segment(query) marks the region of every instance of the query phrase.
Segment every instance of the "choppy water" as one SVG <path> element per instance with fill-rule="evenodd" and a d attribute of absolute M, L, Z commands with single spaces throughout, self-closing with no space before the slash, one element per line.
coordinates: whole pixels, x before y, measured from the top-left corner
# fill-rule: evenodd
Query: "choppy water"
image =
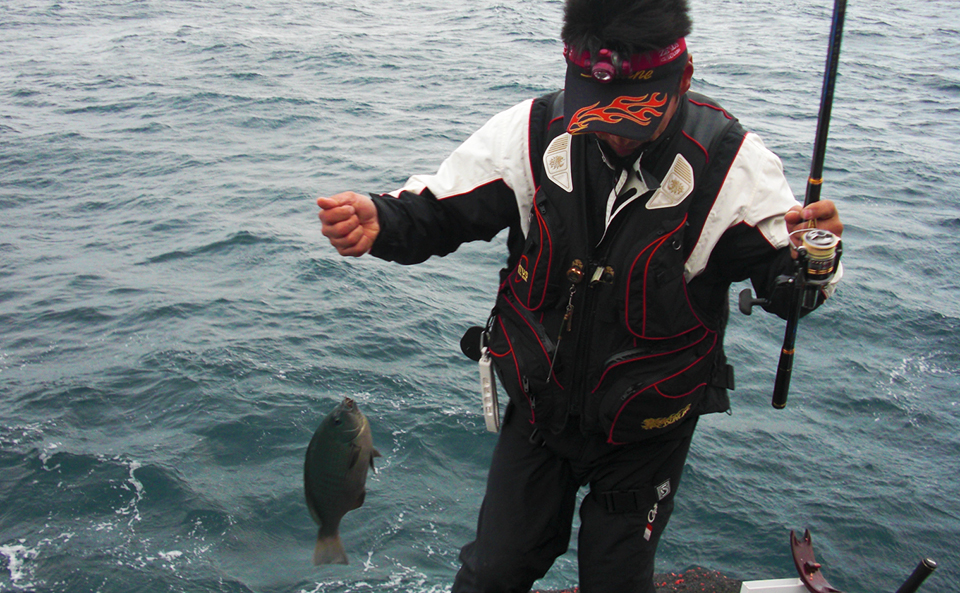
<path fill-rule="evenodd" d="M 453 578 L 458 547 L 471 538 L 493 440 L 482 428 L 473 366 L 459 354 L 459 335 L 487 315 L 503 242 L 465 246 L 457 254 L 412 268 L 338 257 L 320 236 L 313 197 L 346 189 L 386 191 L 414 172 L 428 172 L 490 114 L 562 84 L 559 0 L 384 1 L 6 0 L 0 7 L 0 567 L 0 591 L 424 592 L 445 590 Z M 835 300 L 801 323 L 790 405 L 778 412 L 768 402 L 784 325 L 776 319 L 734 314 L 728 344 L 739 374 L 733 413 L 703 419 L 658 564 L 663 571 L 701 565 L 744 580 L 793 576 L 788 530 L 810 528 L 828 579 L 848 593 L 895 590 L 923 555 L 942 565 L 922 590 L 960 591 L 960 305 L 959 294 L 960 5 L 954 0 L 850 0 L 828 153 L 824 197 L 838 201 L 844 215 L 847 276 Z M 802 196 L 811 152 L 832 3 L 810 0 L 694 0 L 695 89 L 716 97 L 783 157 L 792 186 Z M 309 562 L 315 530 L 301 497 L 304 448 L 321 417 L 345 394 L 357 399 L 371 419 L 382 458 L 365 505 L 343 522 L 351 566 L 314 569 Z M 575 542 L 541 585 L 575 583 Z"/>

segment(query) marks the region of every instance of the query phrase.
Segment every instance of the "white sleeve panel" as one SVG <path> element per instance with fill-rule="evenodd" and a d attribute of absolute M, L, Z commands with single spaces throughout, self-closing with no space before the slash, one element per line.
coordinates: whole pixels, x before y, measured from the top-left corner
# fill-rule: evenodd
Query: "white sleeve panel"
<path fill-rule="evenodd" d="M 395 198 L 404 190 L 420 195 L 426 187 L 438 200 L 465 194 L 479 187 L 500 180 L 513 190 L 517 201 L 523 233 L 527 233 L 529 225 L 529 214 L 533 201 L 535 189 L 529 154 L 529 121 L 533 99 L 523 102 L 493 117 L 462 144 L 444 161 L 435 175 L 416 175 L 410 178 L 401 189 L 391 193 Z"/>
<path fill-rule="evenodd" d="M 760 137 L 753 133 L 747 133 L 709 214 L 698 241 L 686 263 L 685 274 L 688 281 L 699 274 L 705 269 L 711 253 L 725 231 L 738 224 L 744 223 L 758 229 L 770 244 L 777 249 L 787 246 L 789 240 L 783 215 L 798 203 L 785 178 L 781 161 L 775 154 L 765 147 Z"/>

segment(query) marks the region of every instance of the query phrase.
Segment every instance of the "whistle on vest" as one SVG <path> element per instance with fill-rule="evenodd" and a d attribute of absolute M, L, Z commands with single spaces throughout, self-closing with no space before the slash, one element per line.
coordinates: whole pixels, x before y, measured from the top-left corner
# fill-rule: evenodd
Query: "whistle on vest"
<path fill-rule="evenodd" d="M 601 282 L 607 284 L 612 284 L 615 276 L 614 270 L 612 266 L 607 266 L 597 265 L 594 270 L 589 282 L 591 286 Z M 574 285 L 580 284 L 586 276 L 585 267 L 581 259 L 574 259 L 566 273 L 566 277 L 569 282 Z"/>
<path fill-rule="evenodd" d="M 575 258 L 566 272 L 566 279 L 572 284 L 576 285 L 580 283 L 585 276 L 583 261 Z"/>

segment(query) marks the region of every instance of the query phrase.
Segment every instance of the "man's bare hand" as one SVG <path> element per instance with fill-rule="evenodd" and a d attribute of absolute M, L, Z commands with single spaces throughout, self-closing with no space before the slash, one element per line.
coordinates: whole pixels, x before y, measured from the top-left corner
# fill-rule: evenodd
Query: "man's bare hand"
<path fill-rule="evenodd" d="M 322 224 L 322 233 L 342 256 L 360 256 L 369 252 L 380 230 L 377 211 L 372 199 L 368 196 L 352 192 L 343 192 L 330 197 L 319 197 L 316 204 L 320 207 L 319 217 Z"/>

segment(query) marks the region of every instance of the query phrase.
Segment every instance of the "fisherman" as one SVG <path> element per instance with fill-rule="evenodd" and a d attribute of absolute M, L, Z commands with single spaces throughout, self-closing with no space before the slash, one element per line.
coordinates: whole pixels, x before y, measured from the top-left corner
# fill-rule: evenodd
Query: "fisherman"
<path fill-rule="evenodd" d="M 483 340 L 510 399 L 493 457 L 475 540 L 463 547 L 453 592 L 526 592 L 567 549 L 579 488 L 590 486 L 580 506 L 579 583 L 582 593 L 653 593 L 654 552 L 671 513 L 698 416 L 728 410 L 733 376 L 722 349 L 730 283 L 751 279 L 767 310 L 787 318 L 790 287 L 776 279 L 793 271 L 795 231 L 812 225 L 840 235 L 843 227 L 833 203 L 820 200 L 803 209 L 789 189 L 780 160 L 713 100 L 689 91 L 694 70 L 685 40 L 691 29 L 686 0 L 566 0 L 562 33 L 566 63 L 565 91 L 526 101 L 495 116 L 454 151 L 434 175 L 415 176 L 394 193 L 369 196 L 348 192 L 318 199 L 323 233 L 342 256 L 370 255 L 408 265 L 450 253 L 465 241 L 490 240 L 507 227 L 509 257 Z M 817 305 L 833 290 L 833 284 L 822 289 Z"/>

